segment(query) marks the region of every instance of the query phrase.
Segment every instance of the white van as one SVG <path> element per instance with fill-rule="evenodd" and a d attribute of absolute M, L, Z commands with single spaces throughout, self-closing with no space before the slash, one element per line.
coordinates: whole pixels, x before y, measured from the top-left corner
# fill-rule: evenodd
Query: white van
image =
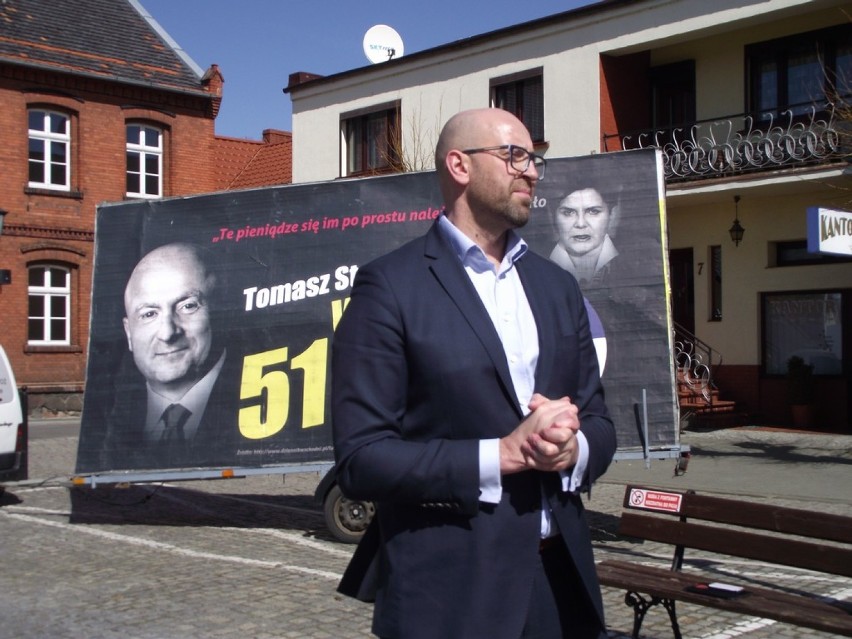
<path fill-rule="evenodd" d="M 21 394 L 16 385 L 14 375 L 10 364 L 2 345 L 0 345 L 0 481 L 15 481 L 27 479 L 27 427 L 26 416 L 22 407 Z"/>

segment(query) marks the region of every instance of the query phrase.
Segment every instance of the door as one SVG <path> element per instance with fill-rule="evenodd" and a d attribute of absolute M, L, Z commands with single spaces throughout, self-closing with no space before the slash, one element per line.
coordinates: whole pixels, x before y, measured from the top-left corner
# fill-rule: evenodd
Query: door
<path fill-rule="evenodd" d="M 665 129 L 693 124 L 696 116 L 695 99 L 695 66 L 694 61 L 688 60 L 652 68 L 650 73 L 651 89 L 653 128 L 658 129 Z"/>
<path fill-rule="evenodd" d="M 671 278 L 672 306 L 673 320 L 692 335 L 695 331 L 694 284 L 693 259 L 693 248 L 688 248 L 669 250 L 669 257 Z"/>

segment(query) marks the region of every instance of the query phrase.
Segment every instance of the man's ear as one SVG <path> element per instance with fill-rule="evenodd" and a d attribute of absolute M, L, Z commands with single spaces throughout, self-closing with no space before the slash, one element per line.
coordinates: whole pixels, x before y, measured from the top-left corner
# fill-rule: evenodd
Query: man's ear
<path fill-rule="evenodd" d="M 133 350 L 131 336 L 129 326 L 129 321 L 126 316 L 122 321 L 127 340 L 128 346 L 129 351 L 132 352 Z"/>
<path fill-rule="evenodd" d="M 462 185 L 467 185 L 470 180 L 470 157 L 466 154 L 458 150 L 452 150 L 448 152 L 445 160 L 447 171 L 454 181 Z"/>

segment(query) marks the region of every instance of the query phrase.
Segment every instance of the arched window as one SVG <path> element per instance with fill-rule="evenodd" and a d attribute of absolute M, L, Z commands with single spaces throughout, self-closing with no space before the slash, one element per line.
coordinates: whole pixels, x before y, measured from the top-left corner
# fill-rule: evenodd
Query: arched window
<path fill-rule="evenodd" d="M 28 115 L 28 136 L 29 144 L 28 155 L 29 175 L 29 187 L 70 191 L 71 157 L 71 120 L 69 116 L 59 112 L 40 109 L 30 109 Z"/>
<path fill-rule="evenodd" d="M 127 197 L 157 198 L 162 197 L 163 189 L 163 132 L 159 128 L 141 123 L 128 123 L 126 129 L 126 157 L 127 161 L 126 178 L 126 193 Z"/>
<path fill-rule="evenodd" d="M 53 264 L 41 264 L 28 267 L 28 343 L 32 345 L 70 345 L 71 281 L 70 268 Z"/>

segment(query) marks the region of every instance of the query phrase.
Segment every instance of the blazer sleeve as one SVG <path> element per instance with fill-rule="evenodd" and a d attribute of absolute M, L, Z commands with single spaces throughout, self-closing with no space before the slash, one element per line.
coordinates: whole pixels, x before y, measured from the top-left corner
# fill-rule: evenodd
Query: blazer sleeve
<path fill-rule="evenodd" d="M 332 415 L 337 477 L 343 492 L 351 498 L 417 504 L 437 503 L 450 505 L 464 512 L 475 513 L 478 507 L 479 489 L 478 440 L 403 436 L 403 422 L 408 400 L 408 369 L 404 313 L 398 295 L 382 268 L 374 263 L 362 267 L 358 272 L 349 303 L 335 332 L 332 351 Z"/>
<path fill-rule="evenodd" d="M 581 290 L 575 278 L 554 264 L 535 255 L 530 255 L 521 272 L 525 288 L 532 293 L 528 296 L 534 307 L 540 326 L 550 327 L 541 335 L 542 347 L 536 381 L 536 390 L 548 397 L 559 397 L 567 394 L 577 406 L 581 429 L 589 445 L 589 460 L 580 490 L 587 490 L 607 469 L 617 448 L 616 431 L 605 402 L 605 395 L 600 376 L 588 315 Z"/>

